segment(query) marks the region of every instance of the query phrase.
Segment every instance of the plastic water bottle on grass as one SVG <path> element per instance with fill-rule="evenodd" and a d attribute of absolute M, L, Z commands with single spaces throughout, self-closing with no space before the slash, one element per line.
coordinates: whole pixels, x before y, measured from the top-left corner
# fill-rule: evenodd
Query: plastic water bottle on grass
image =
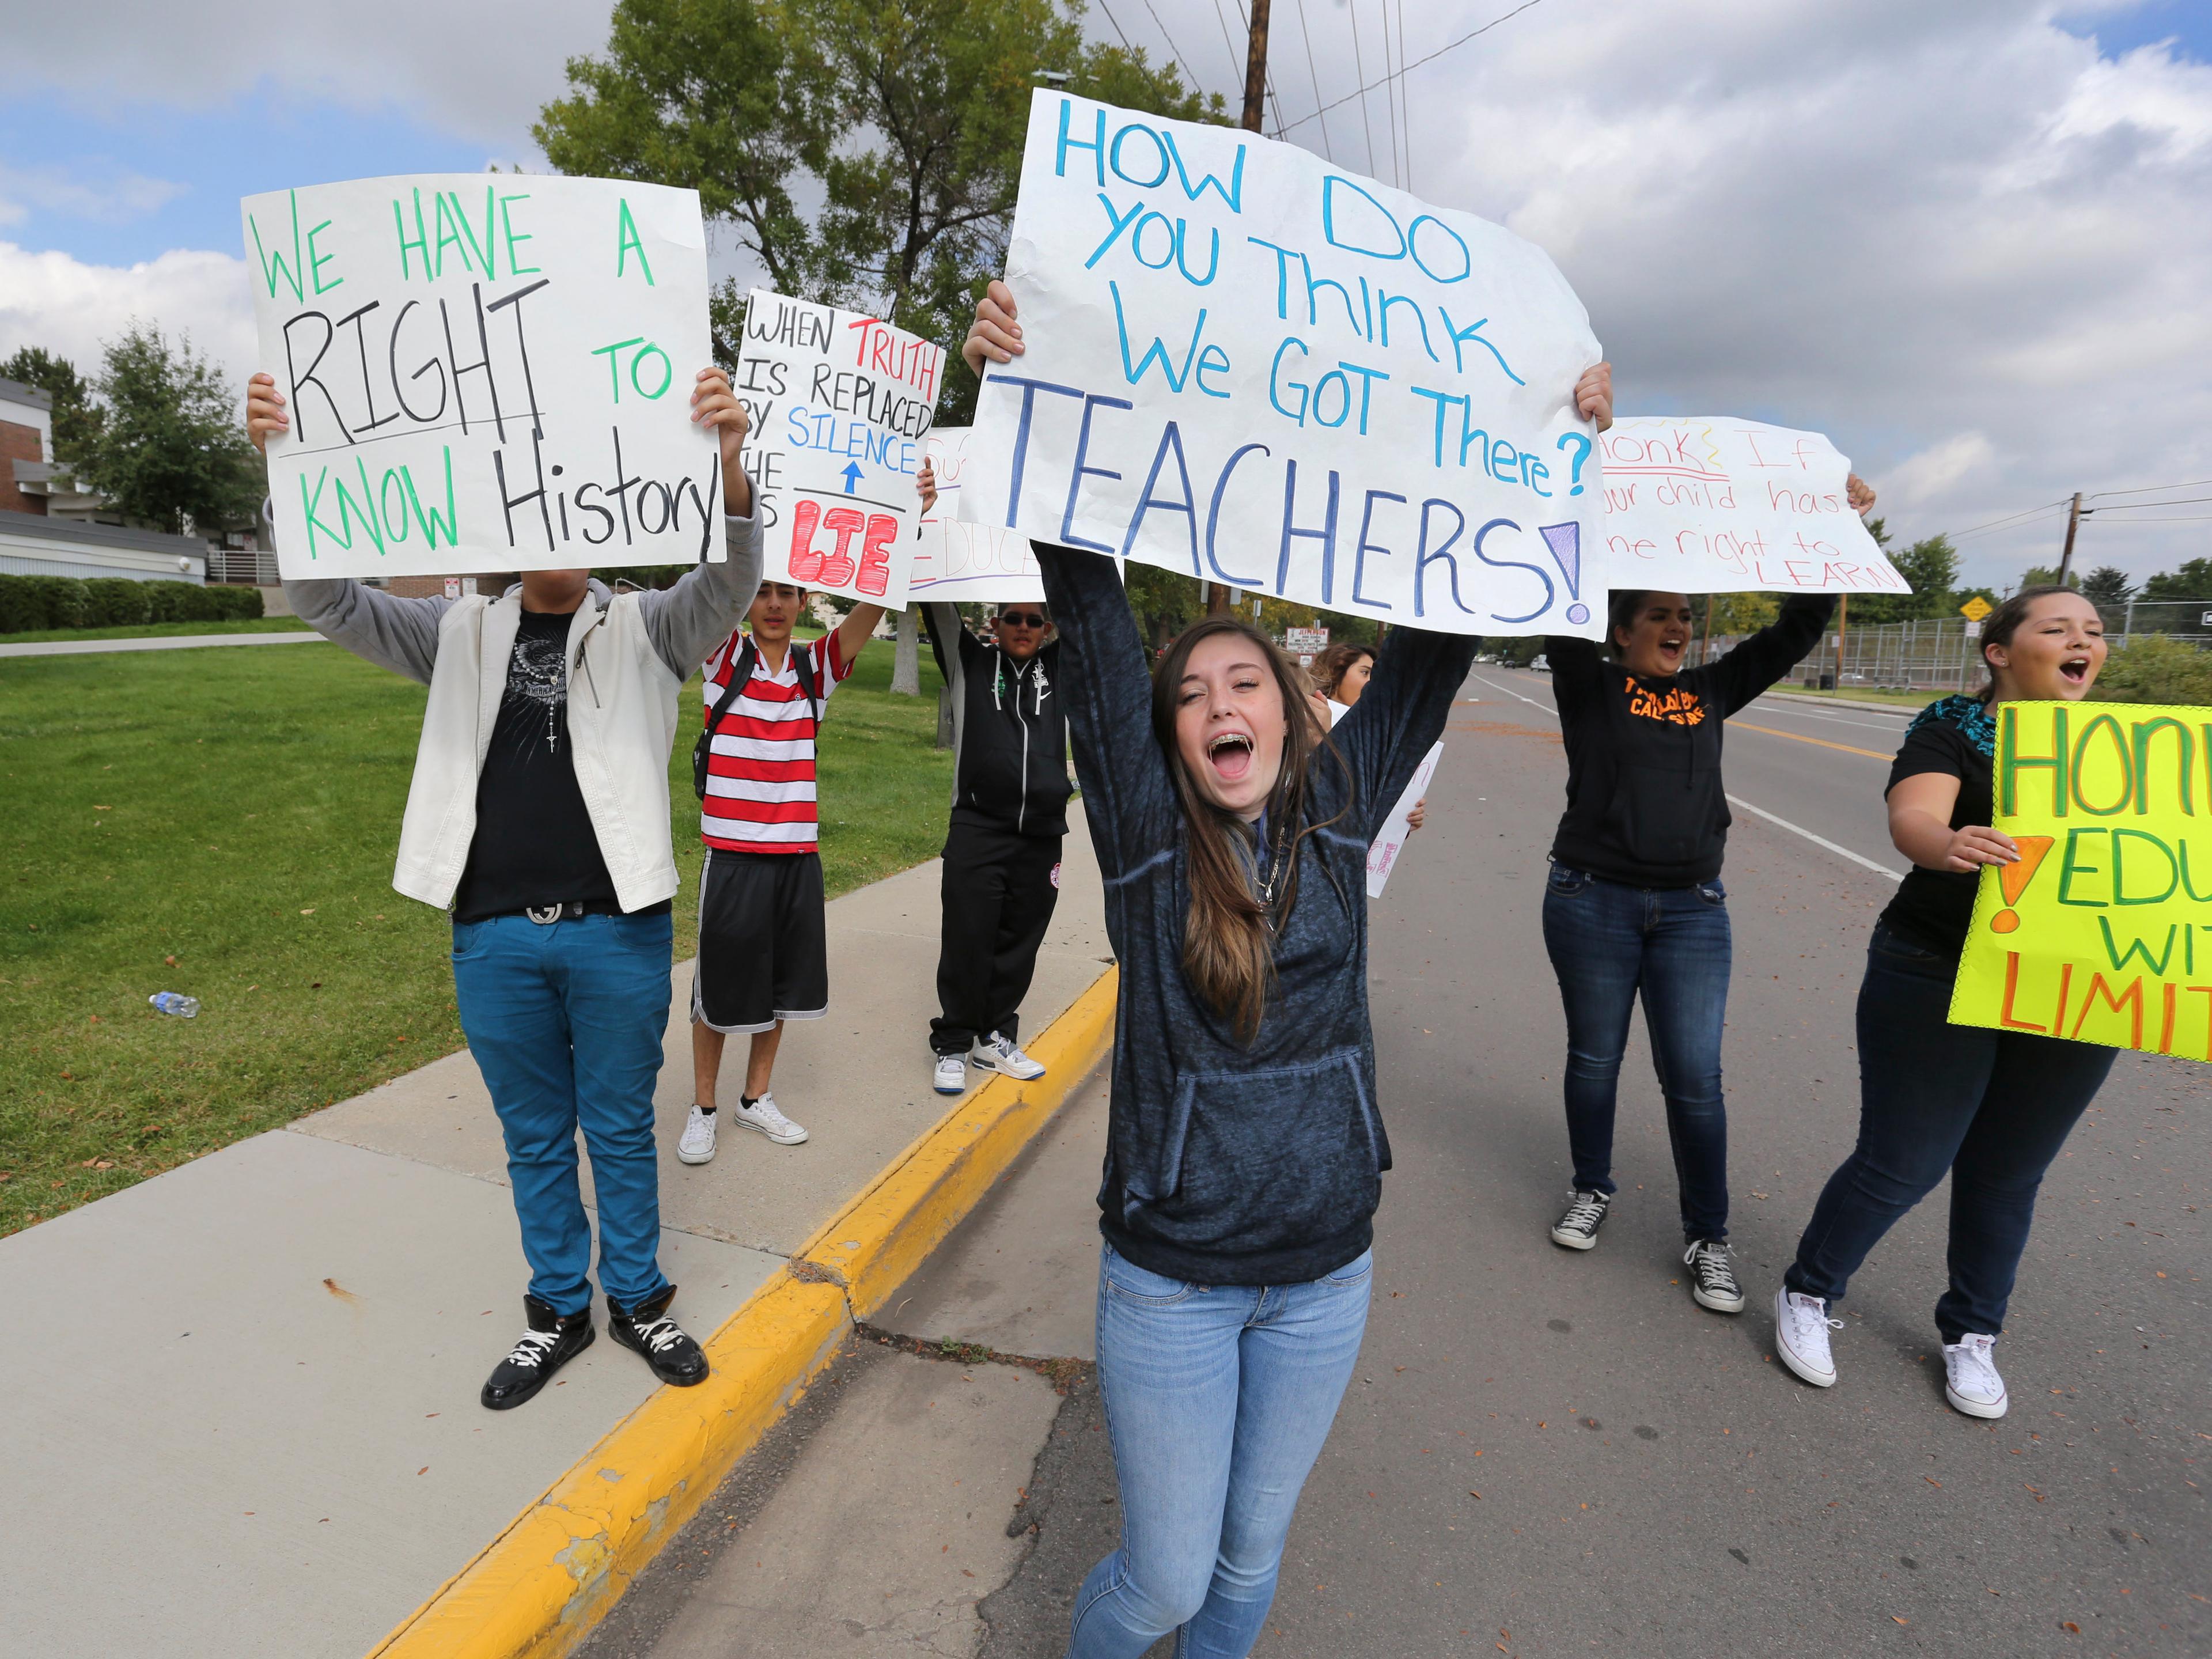
<path fill-rule="evenodd" d="M 201 1006 L 198 999 L 186 995 L 167 991 L 149 996 L 149 1001 L 159 1012 L 188 1018 L 196 1018 Z"/>

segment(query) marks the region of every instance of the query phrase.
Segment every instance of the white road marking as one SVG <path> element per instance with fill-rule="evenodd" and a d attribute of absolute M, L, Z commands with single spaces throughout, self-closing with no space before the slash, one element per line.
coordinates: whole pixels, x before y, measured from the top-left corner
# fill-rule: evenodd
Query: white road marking
<path fill-rule="evenodd" d="M 1732 805 L 1738 807 L 1807 840 L 1850 862 L 1892 881 L 1902 881 L 1901 874 L 1789 820 L 1730 793 L 1725 797 Z M 1556 718 L 1556 710 L 1477 674 L 1475 678 Z"/>

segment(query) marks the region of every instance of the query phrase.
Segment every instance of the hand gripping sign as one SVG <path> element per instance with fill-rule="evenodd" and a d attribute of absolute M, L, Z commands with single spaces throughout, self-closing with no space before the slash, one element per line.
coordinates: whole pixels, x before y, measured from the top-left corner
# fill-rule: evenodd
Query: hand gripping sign
<path fill-rule="evenodd" d="M 1949 1012 L 1950 1021 L 2212 1061 L 2212 708 L 2033 702 L 2000 705 L 1994 760 L 1995 824 L 2017 845 L 2018 862 L 1984 867 Z"/>
<path fill-rule="evenodd" d="M 765 578 L 899 609 L 905 606 L 921 507 L 915 486 L 942 374 L 943 349 L 872 317 L 755 289 L 749 297 L 736 389 L 755 416 L 753 439 L 746 453 L 764 513 Z"/>
<path fill-rule="evenodd" d="M 1033 99 L 1006 277 L 1019 307 L 1026 353 L 986 373 L 960 516 L 1254 591 L 1417 628 L 1483 634 L 1602 634 L 1602 495 L 1592 428 L 1571 409 L 1573 383 L 1601 356 L 1581 303 L 1546 254 L 1498 227 L 1419 200 L 1243 130 L 1171 121 L 1042 89 Z"/>
<path fill-rule="evenodd" d="M 1686 592 L 1752 591 L 1902 593 L 1911 591 L 1847 501 L 1849 461 L 1822 435 L 1728 417 L 1622 416 L 1598 440 L 1607 509 L 1605 568 L 1618 586 Z"/>
<path fill-rule="evenodd" d="M 291 428 L 270 436 L 266 451 L 282 571 L 288 577 L 360 576 L 718 562 L 724 558 L 723 485 L 716 438 L 689 419 L 695 373 L 709 362 L 705 242 L 696 191 L 621 181 L 532 175 L 433 174 L 351 181 L 248 197 L 240 204 L 261 362 L 286 399 Z"/>

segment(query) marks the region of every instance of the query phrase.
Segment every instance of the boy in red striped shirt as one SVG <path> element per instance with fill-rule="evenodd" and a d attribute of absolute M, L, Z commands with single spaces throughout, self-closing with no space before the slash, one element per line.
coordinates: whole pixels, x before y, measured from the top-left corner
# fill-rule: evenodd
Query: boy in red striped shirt
<path fill-rule="evenodd" d="M 856 603 L 836 630 L 811 641 L 793 642 L 791 633 L 805 605 L 805 589 L 764 581 L 748 611 L 748 629 L 735 630 L 705 665 L 703 716 L 714 725 L 701 830 L 708 851 L 700 884 L 699 945 L 692 998 L 696 1097 L 678 1149 L 681 1162 L 703 1164 L 716 1150 L 717 1079 L 727 1035 L 748 1034 L 750 1049 L 737 1121 L 781 1146 L 803 1143 L 808 1133 L 780 1112 L 769 1089 L 784 1021 L 821 1018 L 828 1001 L 824 894 L 817 840 L 817 733 L 829 696 L 847 677 L 884 612 L 879 605 Z M 734 674 L 743 669 L 750 678 L 715 720 Z"/>

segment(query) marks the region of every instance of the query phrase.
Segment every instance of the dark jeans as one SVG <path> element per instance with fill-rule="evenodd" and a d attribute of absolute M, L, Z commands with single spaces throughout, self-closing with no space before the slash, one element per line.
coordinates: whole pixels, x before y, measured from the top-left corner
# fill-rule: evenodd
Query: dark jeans
<path fill-rule="evenodd" d="M 1949 1286 L 1935 1310 L 1943 1341 L 1954 1344 L 1967 1334 L 2000 1334 L 2041 1178 L 2110 1071 L 2117 1050 L 2033 1034 L 1957 1025 L 1946 1019 L 1958 962 L 1920 949 L 1877 925 L 1856 1014 L 1862 1077 L 1862 1121 L 1856 1149 L 1826 1183 L 1784 1282 L 1790 1290 L 1834 1301 L 1842 1298 L 1850 1277 L 1891 1227 L 1950 1173 L 1953 1185 L 1948 1258 Z"/>
<path fill-rule="evenodd" d="M 454 925 L 453 963 L 459 1018 L 501 1121 L 532 1292 L 564 1315 L 589 1309 L 592 1231 L 580 1193 L 576 1136 L 580 1127 L 591 1157 L 599 1235 L 599 1285 L 610 1300 L 633 1308 L 667 1286 L 656 1260 L 660 1237 L 653 1096 L 669 1017 L 672 921 L 665 909 L 656 915 L 594 915 L 540 926 L 519 915 Z"/>
<path fill-rule="evenodd" d="M 1576 1188 L 1613 1194 L 1617 1189 L 1611 1173 L 1618 1078 L 1635 1002 L 1641 995 L 1655 1065 L 1665 1101 L 1685 1235 L 1690 1238 L 1725 1239 L 1728 1217 L 1726 1123 L 1720 1057 L 1733 947 L 1723 888 L 1718 883 L 1679 889 L 1639 889 L 1554 864 L 1548 878 L 1543 911 L 1544 939 L 1560 986 L 1568 1027 L 1565 1102 Z"/>
<path fill-rule="evenodd" d="M 932 1021 L 931 1047 L 938 1054 L 965 1054 L 976 1039 L 997 1031 L 1010 1040 L 1018 1039 L 1018 1008 L 1030 985 L 1038 952 L 1056 905 L 1062 841 L 1059 836 L 1032 837 L 957 821 L 951 825 L 943 854 L 941 945 L 937 979 L 941 1015 Z"/>

